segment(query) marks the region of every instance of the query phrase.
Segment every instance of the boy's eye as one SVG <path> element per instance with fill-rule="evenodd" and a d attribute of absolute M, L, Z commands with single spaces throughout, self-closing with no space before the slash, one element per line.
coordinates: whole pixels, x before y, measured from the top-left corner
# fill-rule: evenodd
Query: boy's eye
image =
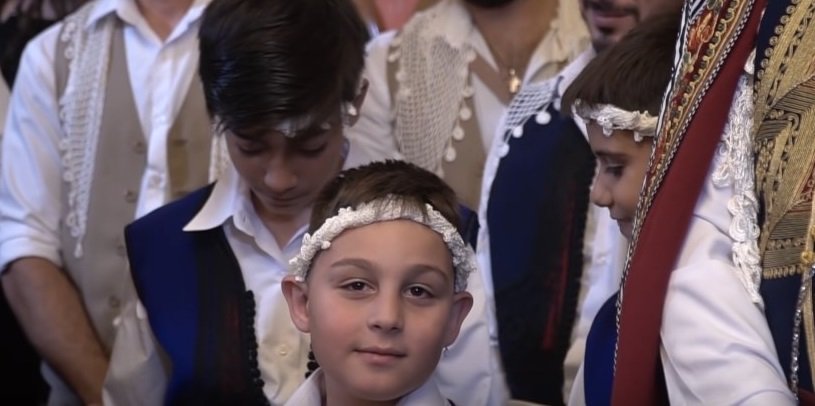
<path fill-rule="evenodd" d="M 362 291 L 366 289 L 368 285 L 364 282 L 360 281 L 352 281 L 343 285 L 344 290 L 345 289 L 351 291 Z"/>
<path fill-rule="evenodd" d="M 613 176 L 618 178 L 621 177 L 623 172 L 624 166 L 620 165 L 610 165 L 605 167 L 605 172 Z"/>
<path fill-rule="evenodd" d="M 408 295 L 412 297 L 419 298 L 428 298 L 432 297 L 431 292 L 427 289 L 421 286 L 412 286 L 407 289 Z"/>
<path fill-rule="evenodd" d="M 252 156 L 261 154 L 265 150 L 265 146 L 259 143 L 238 143 L 237 148 L 242 154 L 248 156 Z"/>
<path fill-rule="evenodd" d="M 321 154 L 327 147 L 327 143 L 326 143 L 316 146 L 301 146 L 298 150 L 301 154 L 307 157 L 315 157 Z"/>

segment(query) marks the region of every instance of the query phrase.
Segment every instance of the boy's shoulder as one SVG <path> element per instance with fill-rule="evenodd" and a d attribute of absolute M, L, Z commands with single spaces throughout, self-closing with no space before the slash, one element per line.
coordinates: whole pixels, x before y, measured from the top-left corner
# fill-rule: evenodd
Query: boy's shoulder
<path fill-rule="evenodd" d="M 126 227 L 126 232 L 128 235 L 133 234 L 145 234 L 149 235 L 154 234 L 162 235 L 162 234 L 182 231 L 183 227 L 201 210 L 211 194 L 215 184 L 213 183 L 195 191 L 184 197 L 161 207 L 136 220 Z"/>

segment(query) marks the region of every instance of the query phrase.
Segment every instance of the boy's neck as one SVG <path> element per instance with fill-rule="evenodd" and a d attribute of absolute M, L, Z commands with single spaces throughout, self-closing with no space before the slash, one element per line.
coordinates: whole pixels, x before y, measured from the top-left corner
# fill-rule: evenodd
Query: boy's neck
<path fill-rule="evenodd" d="M 258 199 L 254 193 L 250 192 L 249 196 L 254 209 L 257 216 L 266 228 L 272 235 L 280 249 L 284 249 L 299 230 L 308 224 L 312 211 L 312 207 L 305 207 L 299 213 L 291 215 L 283 215 L 271 213 Z"/>
<path fill-rule="evenodd" d="M 193 0 L 139 0 L 136 2 L 141 13 L 148 24 L 154 32 L 162 41 L 166 40 L 180 20 L 181 20 L 193 3 Z"/>

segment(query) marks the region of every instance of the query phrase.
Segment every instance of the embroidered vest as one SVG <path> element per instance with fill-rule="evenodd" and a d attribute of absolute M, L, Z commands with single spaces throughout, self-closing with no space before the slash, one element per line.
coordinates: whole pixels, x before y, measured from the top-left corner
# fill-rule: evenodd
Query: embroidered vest
<path fill-rule="evenodd" d="M 815 73 L 810 65 L 815 56 L 815 31 L 810 18 L 815 2 L 805 1 L 770 1 L 765 10 L 757 44 L 756 71 L 756 100 L 754 124 L 754 148 L 756 152 L 756 185 L 760 204 L 759 223 L 760 227 L 759 248 L 762 260 L 762 278 L 760 291 L 765 302 L 765 312 L 776 346 L 780 363 L 791 385 L 798 388 L 801 404 L 814 404 L 812 397 L 815 373 L 815 321 L 812 289 L 815 237 L 815 135 Z M 796 323 L 796 314 L 800 314 L 801 320 Z"/>
<path fill-rule="evenodd" d="M 140 125 L 128 76 L 122 23 L 118 22 L 114 30 L 102 122 L 96 157 L 87 157 L 95 160 L 94 171 L 88 206 L 87 232 L 82 242 L 84 253 L 79 257 L 73 255 L 77 240 L 66 226 L 62 227 L 62 241 L 64 266 L 80 293 L 96 332 L 107 350 L 111 349 L 115 331 L 112 321 L 119 313 L 122 302 L 127 294 L 130 284 L 122 231 L 125 225 L 133 219 L 146 162 L 147 145 Z M 195 79 L 168 138 L 169 195 L 174 198 L 207 183 L 210 151 L 210 133 L 200 81 Z M 65 56 L 66 40 L 59 40 L 55 66 L 57 89 L 64 91 L 69 73 L 69 62 Z M 63 214 L 70 210 L 67 203 L 70 186 L 66 184 L 63 190 Z M 75 30 L 72 35 L 82 35 Z M 59 37 L 64 38 L 64 30 Z"/>
<path fill-rule="evenodd" d="M 563 364 L 571 339 L 571 333 L 575 319 L 583 266 L 583 242 L 589 203 L 589 192 L 595 168 L 595 159 L 584 136 L 571 118 L 561 116 L 553 106 L 547 106 L 552 121 L 541 126 L 532 118 L 525 123 L 522 137 L 509 136 L 509 153 L 502 158 L 491 187 L 487 212 L 500 350 L 508 384 L 513 398 L 547 404 L 562 404 Z"/>

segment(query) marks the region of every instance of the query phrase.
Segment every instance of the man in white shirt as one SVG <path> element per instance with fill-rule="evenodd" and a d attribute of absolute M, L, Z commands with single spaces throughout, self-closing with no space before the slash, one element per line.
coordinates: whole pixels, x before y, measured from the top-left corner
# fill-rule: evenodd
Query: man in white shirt
<path fill-rule="evenodd" d="M 487 295 L 496 302 L 496 324 L 491 327 L 491 335 L 500 345 L 508 382 L 515 397 L 550 404 L 564 403 L 582 361 L 586 336 L 594 316 L 605 301 L 617 290 L 627 244 L 605 210 L 589 202 L 589 189 L 594 173 L 595 162 L 586 140 L 585 125 L 561 110 L 560 99 L 575 78 L 597 53 L 614 44 L 642 20 L 636 1 L 581 1 L 580 5 L 593 43 L 552 79 L 527 86 L 513 100 L 496 131 L 485 166 L 479 210 L 478 262 L 484 274 Z M 657 13 L 679 8 L 678 1 L 655 6 Z"/>
<path fill-rule="evenodd" d="M 513 97 L 525 84 L 549 78 L 559 71 L 585 47 L 589 38 L 574 0 L 443 0 L 436 5 L 416 14 L 400 31 L 387 33 L 373 40 L 369 46 L 365 75 L 370 83 L 370 90 L 362 109 L 359 124 L 348 133 L 370 159 L 403 159 L 439 174 L 451 185 L 464 204 L 474 210 L 478 204 L 484 161 L 500 118 Z"/>
<path fill-rule="evenodd" d="M 318 192 L 337 175 L 349 151 L 343 131 L 356 124 L 366 85 L 361 77 L 367 31 L 348 0 L 214 0 L 204 16 L 200 36 L 201 57 L 200 70 L 209 110 L 233 161 L 216 183 L 140 218 L 126 229 L 128 254 L 139 301 L 128 305 L 121 318 L 105 387 L 105 403 L 120 405 L 203 403 L 239 404 L 256 403 L 284 404 L 316 364 L 309 361 L 309 339 L 294 328 L 279 284 L 289 270 L 289 260 L 299 251 Z M 441 359 L 436 380 L 443 394 L 459 405 L 504 405 L 505 389 L 488 339 L 487 310 L 479 276 L 471 277 L 469 289 L 475 302 L 458 338 Z"/>
<path fill-rule="evenodd" d="M 199 84 L 194 71 L 198 57 L 196 31 L 207 0 L 99 0 L 90 3 L 34 39 L 25 49 L 9 108 L 2 148 L 2 183 L 0 187 L 0 271 L 5 292 L 23 328 L 48 365 L 42 370 L 51 387 L 50 404 L 99 404 L 114 333 L 113 322 L 131 288 L 121 230 L 126 223 L 207 182 L 210 135 Z"/>

